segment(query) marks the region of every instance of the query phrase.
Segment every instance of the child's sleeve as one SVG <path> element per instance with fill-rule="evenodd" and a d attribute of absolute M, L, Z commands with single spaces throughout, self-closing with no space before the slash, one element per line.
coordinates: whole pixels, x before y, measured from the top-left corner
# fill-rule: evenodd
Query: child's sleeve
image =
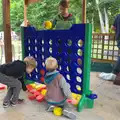
<path fill-rule="evenodd" d="M 120 16 L 120 15 L 117 15 L 115 18 L 113 25 L 116 29 L 117 26 L 117 22 Z"/>
<path fill-rule="evenodd" d="M 52 29 L 54 29 L 57 23 L 57 19 L 55 18 L 52 22 Z"/>
<path fill-rule="evenodd" d="M 57 14 L 52 21 L 52 28 L 53 30 L 56 26 L 57 22 L 59 18 L 59 16 L 58 18 L 59 14 Z"/>
<path fill-rule="evenodd" d="M 71 20 L 72 24 L 76 24 L 76 20 L 74 16 L 72 16 Z"/>
<path fill-rule="evenodd" d="M 23 91 L 26 91 L 27 89 L 24 81 L 24 77 L 22 77 L 17 79 L 21 82 Z"/>
<path fill-rule="evenodd" d="M 62 77 L 59 82 L 60 86 L 62 89 L 65 96 L 69 99 L 71 99 L 72 98 L 71 93 L 70 86 L 66 81 L 64 77 Z"/>

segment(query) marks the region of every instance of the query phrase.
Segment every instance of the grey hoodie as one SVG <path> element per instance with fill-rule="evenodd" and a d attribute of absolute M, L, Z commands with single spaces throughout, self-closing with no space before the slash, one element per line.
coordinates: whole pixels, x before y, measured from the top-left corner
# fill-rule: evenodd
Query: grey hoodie
<path fill-rule="evenodd" d="M 48 90 L 46 97 L 46 99 L 49 103 L 50 101 L 52 105 L 52 103 L 60 104 L 61 102 L 66 100 L 66 98 L 67 98 L 71 99 L 71 95 L 70 86 L 66 81 L 64 77 L 59 72 L 55 70 L 56 71 L 46 73 L 45 79 L 45 83 L 47 87 L 47 92 Z M 50 81 L 49 83 L 47 80 L 48 78 Z"/>

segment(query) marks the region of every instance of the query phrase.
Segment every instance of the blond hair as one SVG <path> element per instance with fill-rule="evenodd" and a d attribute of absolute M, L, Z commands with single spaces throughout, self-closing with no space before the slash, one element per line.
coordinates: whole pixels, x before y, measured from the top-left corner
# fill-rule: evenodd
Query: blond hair
<path fill-rule="evenodd" d="M 33 66 L 31 67 L 36 68 L 37 64 L 35 59 L 33 57 L 29 56 L 24 58 L 24 62 L 25 62 L 27 66 Z"/>
<path fill-rule="evenodd" d="M 46 59 L 45 63 L 46 69 L 51 71 L 57 69 L 58 67 L 58 63 L 56 59 L 52 57 L 50 57 Z"/>

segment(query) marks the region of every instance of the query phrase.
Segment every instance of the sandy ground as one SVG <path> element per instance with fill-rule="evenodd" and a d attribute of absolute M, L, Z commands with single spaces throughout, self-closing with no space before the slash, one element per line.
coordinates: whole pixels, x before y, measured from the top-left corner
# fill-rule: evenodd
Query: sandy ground
<path fill-rule="evenodd" d="M 77 120 L 120 120 L 120 86 L 116 86 L 111 82 L 101 80 L 97 77 L 98 75 L 98 73 L 91 73 L 91 88 L 94 92 L 98 94 L 98 98 L 95 102 L 95 105 L 93 109 L 85 109 L 81 112 L 80 113 L 75 110 L 74 110 L 77 116 Z M 2 101 L 4 97 L 6 91 L 0 91 L 0 120 L 68 120 L 67 118 L 63 117 L 57 117 L 52 114 L 45 111 L 45 103 L 38 103 L 35 101 L 29 101 L 27 98 L 27 94 L 23 92 L 21 92 L 21 97 L 25 98 L 26 99 L 25 103 L 21 105 L 17 105 L 16 107 L 10 107 L 6 109 L 5 110 L 2 106 Z"/>
<path fill-rule="evenodd" d="M 94 92 L 98 94 L 98 98 L 95 102 L 95 106 L 93 110 L 92 111 L 98 115 L 103 117 L 104 119 L 105 120 L 120 120 L 120 86 L 113 85 L 113 82 L 106 81 L 102 80 L 97 77 L 99 73 L 91 73 L 91 88 Z"/>

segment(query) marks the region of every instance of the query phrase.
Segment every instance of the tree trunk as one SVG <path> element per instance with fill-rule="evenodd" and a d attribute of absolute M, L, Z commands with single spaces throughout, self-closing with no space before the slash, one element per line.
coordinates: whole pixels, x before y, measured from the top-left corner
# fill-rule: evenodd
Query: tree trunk
<path fill-rule="evenodd" d="M 109 33 L 109 21 L 108 14 L 106 8 L 104 8 L 105 20 L 105 27 L 106 31 L 105 29 L 106 33 Z"/>
<path fill-rule="evenodd" d="M 101 31 L 103 33 L 105 33 L 105 30 L 104 25 L 105 27 L 102 14 L 99 7 L 99 0 L 96 0 L 96 3 L 98 11 L 100 21 Z"/>

